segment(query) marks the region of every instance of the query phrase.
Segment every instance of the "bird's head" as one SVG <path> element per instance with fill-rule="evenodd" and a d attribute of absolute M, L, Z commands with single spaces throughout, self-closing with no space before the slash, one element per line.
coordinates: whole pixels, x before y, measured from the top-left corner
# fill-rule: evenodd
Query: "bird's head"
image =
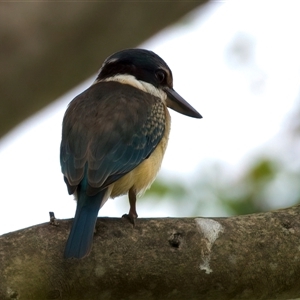
<path fill-rule="evenodd" d="M 163 59 L 151 51 L 143 49 L 125 49 L 110 56 L 105 60 L 100 70 L 96 81 L 108 81 L 112 80 L 130 84 L 145 91 L 165 99 L 165 104 L 170 108 L 182 114 L 196 118 L 202 118 L 202 116 L 186 101 L 173 89 L 173 77 L 170 69 Z M 161 95 L 167 95 L 164 97 Z"/>

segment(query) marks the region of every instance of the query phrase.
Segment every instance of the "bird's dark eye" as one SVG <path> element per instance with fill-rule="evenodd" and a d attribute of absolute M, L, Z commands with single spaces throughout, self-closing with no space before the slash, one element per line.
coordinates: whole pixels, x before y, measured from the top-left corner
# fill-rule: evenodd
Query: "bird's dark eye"
<path fill-rule="evenodd" d="M 156 77 L 160 83 L 163 83 L 164 82 L 166 78 L 166 74 L 165 71 L 164 71 L 160 69 L 156 71 Z"/>

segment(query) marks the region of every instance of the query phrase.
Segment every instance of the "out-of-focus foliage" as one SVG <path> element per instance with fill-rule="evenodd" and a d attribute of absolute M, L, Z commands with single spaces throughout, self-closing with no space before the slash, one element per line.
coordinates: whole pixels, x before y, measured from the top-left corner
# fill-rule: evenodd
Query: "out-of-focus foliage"
<path fill-rule="evenodd" d="M 219 162 L 208 163 L 204 166 L 199 166 L 199 173 L 193 176 L 193 181 L 184 182 L 161 179 L 155 182 L 151 189 L 146 193 L 146 197 L 150 197 L 162 200 L 171 201 L 179 216 L 195 216 L 199 215 L 206 216 L 224 216 L 246 214 L 271 210 L 300 203 L 300 103 L 298 102 L 293 111 L 287 118 L 284 130 L 276 137 L 275 141 L 278 145 L 278 151 L 268 152 L 271 146 L 266 143 L 266 147 L 256 151 L 251 160 L 246 167 L 243 165 L 239 171 L 233 172 L 225 163 Z M 242 33 L 238 33 L 228 48 L 226 55 L 229 66 L 244 74 L 253 74 L 248 78 L 250 90 L 255 93 L 261 92 L 264 85 L 265 78 L 255 60 L 255 39 Z"/>
<path fill-rule="evenodd" d="M 272 184 L 276 177 L 278 170 L 276 162 L 266 159 L 259 159 L 250 167 L 240 179 L 235 182 L 230 182 L 225 188 L 224 186 L 219 190 L 220 201 L 225 207 L 229 214 L 243 214 L 252 213 L 264 210 L 265 206 L 264 201 L 268 189 Z"/>
<path fill-rule="evenodd" d="M 190 216 L 206 215 L 215 216 L 225 216 L 245 214 L 267 211 L 300 203 L 300 171 L 296 172 L 275 159 L 261 157 L 256 160 L 246 169 L 236 178 L 231 177 L 226 174 L 226 168 L 220 164 L 213 164 L 210 166 L 206 166 L 205 170 L 201 171 L 193 183 L 187 184 L 176 181 L 168 181 L 161 179 L 155 182 L 145 196 L 157 201 L 169 201 L 179 215 Z"/>

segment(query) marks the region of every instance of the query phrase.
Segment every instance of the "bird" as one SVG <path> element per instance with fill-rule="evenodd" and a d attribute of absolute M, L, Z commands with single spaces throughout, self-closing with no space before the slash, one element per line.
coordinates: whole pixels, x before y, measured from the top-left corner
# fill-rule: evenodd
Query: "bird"
<path fill-rule="evenodd" d="M 163 59 L 153 52 L 145 49 L 134 48 L 122 50 L 111 55 L 103 63 L 93 84 L 70 102 L 63 118 L 62 127 L 62 136 L 60 148 L 60 158 L 61 170 L 70 195 L 74 194 L 77 205 L 74 219 L 65 248 L 64 258 L 83 258 L 89 255 L 91 251 L 96 222 L 99 210 L 109 198 L 114 198 L 121 195 L 128 194 L 130 207 L 129 213 L 124 215 L 134 225 L 138 216 L 136 208 L 136 198 L 151 186 L 160 168 L 167 145 L 170 129 L 170 115 L 168 107 L 184 115 L 195 118 L 203 118 L 198 112 L 173 89 L 173 76 L 171 70 Z"/>

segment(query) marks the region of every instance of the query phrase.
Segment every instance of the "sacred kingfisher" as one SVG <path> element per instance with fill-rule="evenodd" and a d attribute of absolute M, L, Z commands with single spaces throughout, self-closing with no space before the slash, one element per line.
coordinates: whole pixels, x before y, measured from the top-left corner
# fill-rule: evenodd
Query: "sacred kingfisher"
<path fill-rule="evenodd" d="M 133 224 L 138 216 L 136 210 L 136 196 L 144 192 L 153 182 L 160 168 L 167 145 L 170 128 L 170 116 L 167 107 L 171 108 L 180 113 L 195 118 L 203 117 L 173 89 L 173 79 L 171 70 L 161 57 L 151 51 L 140 49 L 126 49 L 109 56 L 104 62 L 94 83 L 70 102 L 63 119 L 60 159 L 62 173 L 70 195 L 74 194 L 77 201 L 76 213 L 66 246 L 64 254 L 65 258 L 82 258 L 89 254 L 91 250 L 95 225 L 99 210 L 109 198 L 113 198 L 128 193 L 130 208 L 127 217 Z"/>

